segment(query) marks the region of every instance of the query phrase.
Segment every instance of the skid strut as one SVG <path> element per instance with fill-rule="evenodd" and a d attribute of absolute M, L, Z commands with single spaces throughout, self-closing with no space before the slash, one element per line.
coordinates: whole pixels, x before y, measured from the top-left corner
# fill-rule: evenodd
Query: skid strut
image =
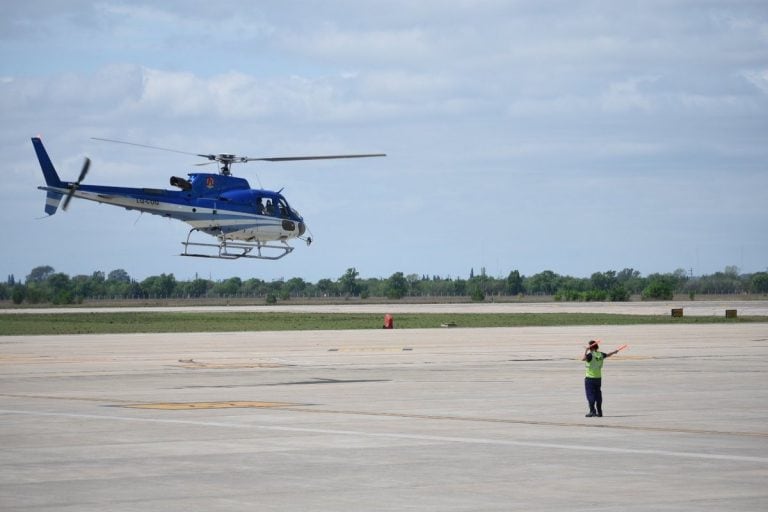
<path fill-rule="evenodd" d="M 189 231 L 186 242 L 181 242 L 184 247 L 184 252 L 179 255 L 183 256 L 224 259 L 231 259 L 248 258 L 257 259 L 276 260 L 281 258 L 292 252 L 294 248 L 288 245 L 285 241 L 281 241 L 280 245 L 261 242 L 257 241 L 253 242 L 228 240 L 219 238 L 219 243 L 190 242 L 190 238 L 193 232 L 199 230 L 195 228 Z M 196 247 L 211 248 L 209 253 L 190 252 L 190 247 Z M 250 253 L 255 249 L 255 254 Z M 266 250 L 267 254 L 262 253 Z"/>

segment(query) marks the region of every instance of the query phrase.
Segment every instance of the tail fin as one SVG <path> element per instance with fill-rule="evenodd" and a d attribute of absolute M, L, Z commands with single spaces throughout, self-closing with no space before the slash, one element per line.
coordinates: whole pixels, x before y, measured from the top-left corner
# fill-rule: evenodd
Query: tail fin
<path fill-rule="evenodd" d="M 49 187 L 64 187 L 65 185 L 60 179 L 39 137 L 33 137 L 32 142 L 38 158 L 46 183 Z"/>
<path fill-rule="evenodd" d="M 32 142 L 46 182 L 47 187 L 38 187 L 47 192 L 45 207 L 45 212 L 49 215 L 55 214 L 63 195 L 58 189 L 66 188 L 66 186 L 60 179 L 39 137 L 33 137 Z"/>

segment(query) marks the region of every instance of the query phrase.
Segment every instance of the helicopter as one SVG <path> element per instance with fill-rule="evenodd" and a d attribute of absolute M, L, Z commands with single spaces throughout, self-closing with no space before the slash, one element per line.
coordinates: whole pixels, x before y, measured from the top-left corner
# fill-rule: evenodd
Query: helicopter
<path fill-rule="evenodd" d="M 200 154 L 112 139 L 92 138 L 99 141 L 117 143 L 196 156 L 209 160 L 197 165 L 218 164 L 219 173 L 189 173 L 187 178 L 170 176 L 170 185 L 180 190 L 175 190 L 88 185 L 82 183 L 92 163 L 87 156 L 76 182 L 61 180 L 39 136 L 31 138 L 46 184 L 37 188 L 46 192 L 45 213 L 52 217 L 60 206 L 65 211 L 74 197 L 148 213 L 182 221 L 192 226 L 185 240 L 181 242 L 184 247 L 181 256 L 212 258 L 231 260 L 242 258 L 277 260 L 292 252 L 294 248 L 287 241 L 291 239 L 299 239 L 311 245 L 312 237 L 303 235 L 308 232 L 307 224 L 297 210 L 291 207 L 281 192 L 251 188 L 247 180 L 232 176 L 232 164 L 259 161 L 272 162 L 382 157 L 384 153 L 311 156 L 266 157 L 243 157 L 232 154 Z M 192 235 L 199 232 L 215 237 L 217 242 L 191 240 Z"/>

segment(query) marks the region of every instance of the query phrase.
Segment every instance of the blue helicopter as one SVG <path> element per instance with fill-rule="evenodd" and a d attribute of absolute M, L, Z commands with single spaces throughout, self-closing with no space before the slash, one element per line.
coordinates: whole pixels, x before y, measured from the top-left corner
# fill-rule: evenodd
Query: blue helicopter
<path fill-rule="evenodd" d="M 251 188 L 247 180 L 231 176 L 231 166 L 236 163 L 259 161 L 279 162 L 284 161 L 379 157 L 386 154 L 360 154 L 255 158 L 226 154 L 199 154 L 117 140 L 93 138 L 100 141 L 111 142 L 202 157 L 208 160 L 219 165 L 219 173 L 189 173 L 187 179 L 175 176 L 170 177 L 170 185 L 180 190 L 118 187 L 82 184 L 90 166 L 90 159 L 86 158 L 77 180 L 73 182 L 61 181 L 40 138 L 33 137 L 32 142 L 47 185 L 38 188 L 46 192 L 45 211 L 49 216 L 55 214 L 63 198 L 62 210 L 66 210 L 73 196 L 79 198 L 179 220 L 192 226 L 183 244 L 182 256 L 227 259 L 250 258 L 273 260 L 279 259 L 294 251 L 287 241 L 296 238 L 310 244 L 312 239 L 305 235 L 307 227 L 303 217 L 291 207 L 280 192 Z M 198 231 L 217 238 L 217 243 L 192 241 L 190 237 Z"/>

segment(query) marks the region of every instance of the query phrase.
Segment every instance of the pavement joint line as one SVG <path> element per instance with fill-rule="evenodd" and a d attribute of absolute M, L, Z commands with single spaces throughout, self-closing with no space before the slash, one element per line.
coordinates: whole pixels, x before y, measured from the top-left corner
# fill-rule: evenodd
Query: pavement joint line
<path fill-rule="evenodd" d="M 86 397 L 59 396 L 45 395 L 30 395 L 18 394 L 0 393 L 1 397 L 15 398 L 32 399 L 64 400 L 71 401 L 99 402 L 104 403 L 116 402 L 121 403 L 136 403 L 132 401 L 120 399 L 110 399 Z"/>
<path fill-rule="evenodd" d="M 279 408 L 287 406 L 296 405 L 284 402 L 245 401 L 244 401 L 219 401 L 215 402 L 181 402 L 129 404 L 119 406 L 126 408 L 161 410 L 189 410 L 212 409 L 241 408 Z"/>
<path fill-rule="evenodd" d="M 440 415 L 427 415 L 408 413 L 340 410 L 318 409 L 313 409 L 301 407 L 289 407 L 280 407 L 280 410 L 288 411 L 371 416 L 396 417 L 415 419 L 440 420 L 495 423 L 532 425 L 562 427 L 578 427 L 628 430 L 703 435 L 716 435 L 762 437 L 768 437 L 768 432 L 721 431 L 701 429 L 644 426 L 632 425 L 625 425 L 573 422 L 560 422 L 495 418 L 471 417 Z"/>
<path fill-rule="evenodd" d="M 428 415 L 407 413 L 341 410 L 297 407 L 292 404 L 284 402 L 258 401 L 235 401 L 160 403 L 148 402 L 144 403 L 130 400 L 38 395 L 24 395 L 0 393 L 0 396 L 14 398 L 64 400 L 109 403 L 119 403 L 118 407 L 141 409 L 172 410 L 186 410 L 224 408 L 267 408 L 286 411 L 326 414 L 336 414 L 387 417 L 396 417 L 413 419 L 438 420 L 548 426 L 557 427 L 577 427 L 688 434 L 703 435 L 735 436 L 754 437 L 768 437 L 768 432 L 722 431 L 702 429 L 661 427 L 574 422 L 564 422 L 478 417 L 469 417 L 442 415 Z M 247 404 L 263 404 L 261 405 L 227 405 L 232 403 Z M 217 406 L 204 406 L 200 404 L 222 404 Z"/>
<path fill-rule="evenodd" d="M 643 455 L 682 458 L 768 464 L 768 457 L 749 456 L 647 449 L 640 449 L 557 443 L 552 443 L 483 438 L 418 434 L 378 432 L 367 432 L 350 430 L 246 424 L 218 421 L 202 421 L 171 419 L 145 418 L 109 415 L 82 414 L 4 409 L 0 409 L 0 414 L 13 414 L 44 417 L 60 417 L 78 419 L 89 419 L 105 421 L 119 421 L 229 428 L 332 435 L 423 441 L 508 446 L 555 449 L 577 451 Z"/>

